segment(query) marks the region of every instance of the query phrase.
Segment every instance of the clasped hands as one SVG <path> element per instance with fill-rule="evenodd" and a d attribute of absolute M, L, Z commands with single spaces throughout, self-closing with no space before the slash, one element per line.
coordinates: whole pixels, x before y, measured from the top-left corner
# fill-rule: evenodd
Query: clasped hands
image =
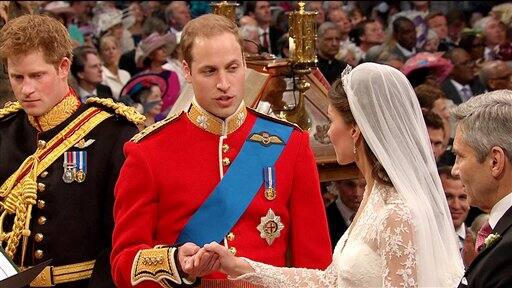
<path fill-rule="evenodd" d="M 190 242 L 183 245 L 178 248 L 178 259 L 181 270 L 189 276 L 196 277 L 207 275 L 215 271 L 219 271 L 229 275 L 231 277 L 236 277 L 253 271 L 252 267 L 243 259 L 235 256 L 225 247 L 215 242 L 210 243 L 200 247 Z"/>

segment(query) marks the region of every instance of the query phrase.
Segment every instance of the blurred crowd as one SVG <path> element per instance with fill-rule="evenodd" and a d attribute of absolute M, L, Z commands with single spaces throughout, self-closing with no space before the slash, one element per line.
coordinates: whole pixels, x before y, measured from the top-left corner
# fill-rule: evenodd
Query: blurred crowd
<path fill-rule="evenodd" d="M 467 265 L 474 256 L 465 246 L 470 246 L 482 221 L 472 221 L 482 212 L 470 207 L 470 201 L 463 191 L 461 181 L 447 172 L 455 159 L 451 149 L 454 133 L 454 120 L 450 118 L 449 109 L 479 94 L 489 91 L 512 88 L 512 4 L 495 1 L 307 1 L 306 10 L 316 11 L 318 68 L 329 83 L 335 82 L 346 65 L 355 66 L 364 62 L 376 62 L 393 66 L 405 74 L 416 91 L 419 103 L 424 111 L 424 117 L 454 223 Z M 179 50 L 181 31 L 188 21 L 203 14 L 212 12 L 209 1 L 0 1 L 0 25 L 17 16 L 27 13 L 40 13 L 56 17 L 66 26 L 76 47 L 71 69 L 73 84 L 82 101 L 94 96 L 114 99 L 136 108 L 148 118 L 142 128 L 164 118 L 178 98 L 186 83 L 180 60 Z M 297 1 L 238 1 L 237 20 L 243 37 L 246 57 L 257 56 L 265 58 L 287 58 L 289 54 L 288 19 L 287 12 L 297 9 Z M 330 223 L 344 223 L 348 226 L 362 198 L 361 180 L 326 183 L 325 199 Z M 5 64 L 0 74 L 0 104 L 12 99 Z M 345 231 L 331 231 L 332 243 Z M 340 228 L 337 224 L 331 229 Z"/>

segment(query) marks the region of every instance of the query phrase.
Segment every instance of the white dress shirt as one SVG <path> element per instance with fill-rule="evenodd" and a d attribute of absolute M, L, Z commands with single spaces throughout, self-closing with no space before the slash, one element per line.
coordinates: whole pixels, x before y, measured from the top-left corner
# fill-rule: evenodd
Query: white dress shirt
<path fill-rule="evenodd" d="M 117 100 L 119 99 L 120 93 L 125 84 L 131 79 L 130 73 L 122 69 L 118 69 L 118 76 L 114 75 L 111 71 L 104 66 L 102 66 L 102 78 L 103 76 L 102 84 L 110 87 L 112 91 L 113 98 Z"/>
<path fill-rule="evenodd" d="M 451 82 L 456 89 L 461 98 L 462 102 L 465 102 L 470 99 L 465 99 L 463 88 L 469 89 L 468 90 L 472 97 L 473 97 L 471 87 L 468 85 L 463 85 L 452 79 L 450 79 Z"/>
<path fill-rule="evenodd" d="M 491 210 L 489 218 L 489 224 L 493 230 L 498 222 L 508 210 L 512 205 L 512 193 L 510 193 L 499 201 L 499 202 L 495 204 L 493 208 Z"/>
<path fill-rule="evenodd" d="M 88 98 L 93 97 L 97 97 L 97 91 L 96 87 L 93 91 L 90 91 L 90 92 L 86 90 L 80 86 L 78 86 L 78 92 L 80 99 L 82 103 L 85 103 Z"/>

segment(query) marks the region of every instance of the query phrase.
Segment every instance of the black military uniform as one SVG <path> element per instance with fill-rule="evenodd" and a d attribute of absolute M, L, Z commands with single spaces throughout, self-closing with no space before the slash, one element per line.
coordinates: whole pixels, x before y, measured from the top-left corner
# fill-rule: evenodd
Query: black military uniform
<path fill-rule="evenodd" d="M 50 111 L 58 116 L 54 119 L 66 119 L 52 128 L 51 119 L 45 119 L 46 123 L 39 123 L 29 116 L 21 109 L 14 111 L 13 106 L 0 110 L 0 184 L 5 184 L 7 179 L 17 171 L 27 157 L 35 153 L 37 147 L 46 148 L 54 138 L 90 108 L 95 106 L 99 110 L 109 112 L 109 117 L 98 124 L 78 142 L 64 152 L 36 177 L 37 189 L 37 198 L 32 210 L 29 233 L 23 266 L 31 266 L 52 258 L 52 268 L 44 270 L 38 279 L 44 283 L 52 283 L 59 287 L 115 287 L 111 279 L 109 259 L 113 226 L 113 216 L 114 188 L 120 168 L 124 161 L 123 144 L 138 132 L 135 124 L 144 118 L 129 108 L 105 99 L 92 99 L 86 104 L 80 104 L 78 98 L 72 93 Z M 14 256 L 15 263 L 20 265 L 23 237 L 21 237 Z M 10 219 L 1 223 L 4 229 L 11 230 L 14 216 L 9 214 Z M 77 103 L 74 111 L 66 118 L 60 114 L 70 110 L 73 103 Z M 69 102 L 63 107 L 58 106 L 63 102 Z M 3 204 L 7 198 L 0 198 Z M 32 287 L 45 287 L 38 284 Z M 76 97 L 71 102 L 70 97 Z M 80 122 L 90 120 L 86 118 Z M 58 109 L 64 112 L 53 111 Z"/>

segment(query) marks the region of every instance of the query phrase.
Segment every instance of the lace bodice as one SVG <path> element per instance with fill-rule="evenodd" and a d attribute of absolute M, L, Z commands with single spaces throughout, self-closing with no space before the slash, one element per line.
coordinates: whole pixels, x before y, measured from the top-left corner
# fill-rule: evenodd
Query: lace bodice
<path fill-rule="evenodd" d="M 338 242 L 333 255 L 333 261 L 326 271 L 297 268 L 282 268 L 255 262 L 246 259 L 256 272 L 245 274 L 233 280 L 244 280 L 267 287 L 373 287 L 417 287 L 416 268 L 416 251 L 413 236 L 414 225 L 410 212 L 394 188 L 387 187 L 376 184 L 369 195 L 365 205 L 351 227 Z"/>

